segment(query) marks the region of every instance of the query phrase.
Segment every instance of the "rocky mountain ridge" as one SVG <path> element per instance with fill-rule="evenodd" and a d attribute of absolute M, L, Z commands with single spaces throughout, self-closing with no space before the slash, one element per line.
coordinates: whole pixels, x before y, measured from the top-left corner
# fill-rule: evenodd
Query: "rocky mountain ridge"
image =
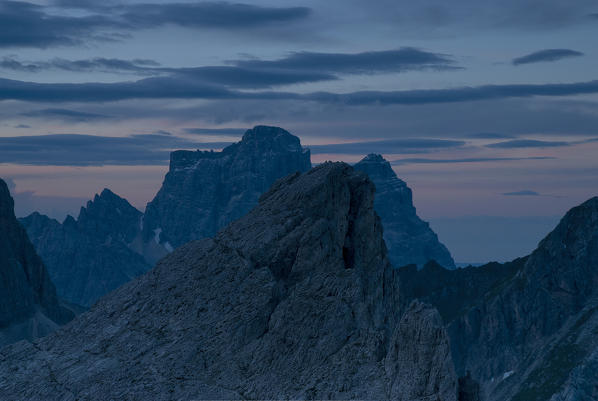
<path fill-rule="evenodd" d="M 77 220 L 69 215 L 62 224 L 38 213 L 20 219 L 37 251 L 46 264 L 51 280 L 55 283 L 60 297 L 70 302 L 87 307 L 91 306 L 97 299 L 152 268 L 139 253 L 141 240 L 141 222 L 142 214 L 125 200 L 105 188 L 101 193 L 81 209 Z"/>
<path fill-rule="evenodd" d="M 418 217 L 412 199 L 412 192 L 405 182 L 398 178 L 388 161 L 378 154 L 370 154 L 354 165 L 355 169 L 365 172 L 369 176 L 376 186 L 375 208 L 383 223 L 384 229 L 384 238 L 388 248 L 388 257 L 394 267 L 400 267 L 411 264 L 415 264 L 422 268 L 427 262 L 433 260 L 448 269 L 455 269 L 455 264 L 448 250 L 439 240 L 428 224 Z"/>
<path fill-rule="evenodd" d="M 300 145 L 299 138 L 278 127 L 256 126 L 245 133 L 241 141 L 225 148 L 221 152 L 205 151 L 176 151 L 171 154 L 170 168 L 159 191 L 155 197 L 147 206 L 143 220 L 144 242 L 150 242 L 155 238 L 168 249 L 176 248 L 190 241 L 213 236 L 220 229 L 244 215 L 256 205 L 259 198 L 276 180 L 294 172 L 305 172 L 311 168 L 310 153 Z"/>
<path fill-rule="evenodd" d="M 169 170 L 160 189 L 143 214 L 117 195 L 106 189 L 81 209 L 78 220 L 69 216 L 62 224 L 45 216 L 35 213 L 21 220 L 38 252 L 45 262 L 61 297 L 75 303 L 89 307 L 100 297 L 147 270 L 175 248 L 192 240 L 213 236 L 221 228 L 244 215 L 257 204 L 259 197 L 278 179 L 296 171 L 303 172 L 311 168 L 310 151 L 302 147 L 299 138 L 278 127 L 257 126 L 246 132 L 241 141 L 225 148 L 221 152 L 205 151 L 172 151 Z M 384 234 L 393 266 L 398 267 L 410 263 L 422 265 L 432 258 L 448 268 L 453 268 L 454 264 L 449 253 L 426 223 L 418 219 L 411 197 L 411 191 L 404 182 L 398 179 L 388 163 L 379 155 L 370 155 L 355 166 L 371 176 L 377 188 L 375 207 L 382 219 Z"/>
<path fill-rule="evenodd" d="M 56 292 L 43 263 L 30 242 L 25 231 L 18 222 L 14 214 L 14 202 L 4 181 L 0 178 L 0 347 L 9 343 L 22 339 L 32 340 L 47 334 L 74 317 L 74 313 L 59 302 Z"/>
<path fill-rule="evenodd" d="M 458 381 L 452 366 L 448 337 L 436 310 L 416 302 L 399 314 L 398 272 L 387 261 L 381 223 L 374 210 L 374 186 L 367 176 L 342 163 L 327 163 L 302 174 L 296 173 L 276 182 L 261 198 L 257 207 L 210 239 L 187 243 L 163 259 L 154 269 L 101 299 L 91 310 L 55 333 L 32 345 L 23 342 L 0 350 L 0 392 L 11 398 L 70 399 L 81 398 L 95 400 L 136 397 L 140 399 L 223 399 L 342 398 L 456 401 Z"/>
<path fill-rule="evenodd" d="M 543 240 L 531 255 L 504 265 L 494 264 L 451 272 L 430 265 L 418 272 L 413 268 L 400 271 L 401 291 L 407 297 L 403 302 L 403 308 L 415 298 L 439 307 L 451 339 L 451 349 L 457 374 L 461 376 L 469 372 L 471 380 L 479 384 L 483 400 L 543 401 L 548 400 L 593 400 L 598 398 L 598 231 L 598 196 L 569 211 L 554 230 Z"/>

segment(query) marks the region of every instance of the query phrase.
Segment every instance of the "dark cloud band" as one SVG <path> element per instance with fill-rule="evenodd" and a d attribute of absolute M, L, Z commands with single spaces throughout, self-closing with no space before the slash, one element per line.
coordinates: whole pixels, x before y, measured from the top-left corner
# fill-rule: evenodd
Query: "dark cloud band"
<path fill-rule="evenodd" d="M 567 58 L 575 57 L 579 57 L 584 55 L 584 53 L 577 51 L 569 49 L 548 49 L 539 51 L 520 57 L 516 58 L 512 60 L 512 64 L 517 66 L 518 65 L 542 62 L 552 62 Z"/>
<path fill-rule="evenodd" d="M 32 47 L 45 48 L 53 46 L 76 45 L 92 40 L 116 40 L 122 38 L 123 32 L 141 29 L 153 28 L 157 26 L 172 25 L 198 29 L 202 28 L 250 31 L 274 25 L 284 28 L 284 24 L 307 18 L 312 11 L 307 7 L 268 7 L 222 2 L 189 2 L 158 4 L 145 3 L 112 5 L 103 5 L 99 2 L 85 2 L 76 8 L 84 8 L 89 16 L 74 16 L 68 13 L 57 15 L 48 11 L 45 7 L 32 3 L 21 1 L 1 1 L 0 6 L 0 47 Z M 72 6 L 74 2 L 57 3 L 61 6 Z"/>
<path fill-rule="evenodd" d="M 217 149 L 227 146 L 229 142 L 200 143 L 160 133 L 135 135 L 127 137 L 113 137 L 86 135 L 57 134 L 34 136 L 8 137 L 0 137 L 0 160 L 5 163 L 32 165 L 83 166 L 122 165 L 168 165 L 170 151 L 176 149 Z"/>
<path fill-rule="evenodd" d="M 170 98 L 193 99 L 227 99 L 300 100 L 324 103 L 355 105 L 410 105 L 463 102 L 472 101 L 540 96 L 565 96 L 598 93 L 598 81 L 593 81 L 562 84 L 545 84 L 489 85 L 448 89 L 413 90 L 407 91 L 365 91 L 341 94 L 328 92 L 319 92 L 304 94 L 289 92 L 247 92 L 231 90 L 222 85 L 209 84 L 188 76 L 178 75 L 170 77 L 154 77 L 131 82 L 103 83 L 39 83 L 0 79 L 0 100 L 46 101 L 61 102 L 71 101 L 90 102 L 102 102 L 129 99 L 165 99 Z"/>

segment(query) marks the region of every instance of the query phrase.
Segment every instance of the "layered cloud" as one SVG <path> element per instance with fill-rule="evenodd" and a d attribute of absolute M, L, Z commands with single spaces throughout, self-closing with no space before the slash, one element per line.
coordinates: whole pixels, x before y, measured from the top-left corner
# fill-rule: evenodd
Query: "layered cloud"
<path fill-rule="evenodd" d="M 442 159 L 418 158 L 408 158 L 395 160 L 390 163 L 394 165 L 417 164 L 448 164 L 471 163 L 499 162 L 508 161 L 537 160 L 550 160 L 555 159 L 555 157 L 545 156 L 539 156 L 537 157 L 476 157 L 464 158 Z"/>
<path fill-rule="evenodd" d="M 255 59 L 233 61 L 234 64 L 241 67 L 259 69 L 276 70 L 315 71 L 339 74 L 371 74 L 387 72 L 399 72 L 430 69 L 435 70 L 458 69 L 453 59 L 449 55 L 428 52 L 416 48 L 407 47 L 399 49 L 382 51 L 371 51 L 351 54 L 335 53 L 297 52 L 280 59 L 270 61 Z"/>
<path fill-rule="evenodd" d="M 546 141 L 540 140 L 520 139 L 516 139 L 518 140 L 513 140 L 495 143 L 486 145 L 487 147 L 492 148 L 501 148 L 505 149 L 520 148 L 540 148 L 559 147 L 568 146 L 572 144 L 571 142 L 563 141 Z"/>
<path fill-rule="evenodd" d="M 219 149 L 230 143 L 204 143 L 187 140 L 163 133 L 133 135 L 126 137 L 115 137 L 69 134 L 55 134 L 35 136 L 0 137 L 0 160 L 5 163 L 32 165 L 81 166 L 121 165 L 162 165 L 168 163 L 170 151 L 176 149 Z"/>
<path fill-rule="evenodd" d="M 535 191 L 531 190 L 521 190 L 519 191 L 509 192 L 503 193 L 503 195 L 508 196 L 541 196 L 541 194 Z"/>
<path fill-rule="evenodd" d="M 348 74 L 366 74 L 399 73 L 410 71 L 433 70 L 454 70 L 459 68 L 449 56 L 413 48 L 402 48 L 394 50 L 375 51 L 356 53 L 317 53 L 309 52 L 293 53 L 284 58 L 271 61 L 254 59 L 230 61 L 229 65 L 180 68 L 163 67 L 153 60 L 138 59 L 130 60 L 111 58 L 98 58 L 75 60 L 56 58 L 46 61 L 22 61 L 13 56 L 6 56 L 0 60 L 0 69 L 24 72 L 42 72 L 48 70 L 58 70 L 83 73 L 95 72 L 128 73 L 144 76 L 150 75 L 182 79 L 221 85 L 233 88 L 248 88 L 255 89 L 302 83 L 338 80 L 340 76 Z"/>
<path fill-rule="evenodd" d="M 231 89 L 226 85 L 218 84 L 195 78 L 192 73 L 163 77 L 155 77 L 132 81 L 109 83 L 41 83 L 4 79 L 0 79 L 0 100 L 46 101 L 59 102 L 73 101 L 88 102 L 103 102 L 130 99 L 246 99 L 283 100 L 288 99 L 347 105 L 386 105 L 390 104 L 409 105 L 462 102 L 484 100 L 541 96 L 554 97 L 598 93 L 598 81 L 593 81 L 557 84 L 535 84 L 487 85 L 446 89 L 435 89 L 392 91 L 363 91 L 346 93 L 316 92 L 304 94 L 289 92 L 247 92 Z M 246 80 L 242 76 L 234 78 L 238 80 L 237 86 L 243 86 Z"/>
<path fill-rule="evenodd" d="M 84 122 L 98 120 L 108 119 L 112 117 L 106 115 L 95 113 L 78 111 L 74 110 L 57 108 L 48 108 L 44 109 L 33 110 L 21 113 L 20 115 L 27 117 L 44 119 L 47 120 L 55 120 L 75 122 Z M 21 128 L 29 128 L 27 125 Z"/>
<path fill-rule="evenodd" d="M 363 155 L 371 153 L 425 153 L 431 150 L 457 148 L 465 145 L 465 141 L 453 140 L 431 139 L 398 139 L 394 140 L 367 141 L 347 143 L 329 144 L 308 146 L 313 154 L 335 154 L 358 155 Z"/>
<path fill-rule="evenodd" d="M 567 58 L 578 57 L 583 56 L 584 53 L 577 51 L 569 49 L 545 49 L 528 54 L 524 56 L 519 57 L 512 60 L 512 64 L 516 66 L 526 64 L 542 62 L 552 62 Z"/>
<path fill-rule="evenodd" d="M 218 2 L 189 2 L 157 4 L 150 3 L 122 4 L 115 4 L 95 2 L 59 2 L 57 6 L 83 8 L 87 11 L 81 16 L 63 11 L 59 14 L 53 13 L 51 9 L 34 3 L 18 1 L 3 1 L 0 5 L 0 47 L 32 47 L 45 48 L 53 46 L 79 45 L 91 40 L 118 40 L 131 31 L 172 25 L 195 29 L 204 28 L 227 30 L 250 30 L 273 25 L 280 25 L 307 18 L 310 14 L 310 9 L 303 7 L 264 7 L 238 3 Z"/>

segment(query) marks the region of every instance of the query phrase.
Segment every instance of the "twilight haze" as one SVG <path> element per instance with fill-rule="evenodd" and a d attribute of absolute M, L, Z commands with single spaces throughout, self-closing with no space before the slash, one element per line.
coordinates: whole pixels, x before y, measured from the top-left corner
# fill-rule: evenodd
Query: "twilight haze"
<path fill-rule="evenodd" d="M 219 149 L 239 139 L 245 129 L 260 124 L 280 126 L 300 137 L 303 145 L 310 147 L 314 164 L 330 159 L 356 162 L 368 153 L 381 153 L 412 189 L 419 216 L 428 221 L 458 262 L 505 261 L 529 253 L 567 210 L 598 193 L 598 48 L 598 5 L 594 0 L 420 1 L 290 0 L 245 2 L 40 0 L 0 2 L 0 173 L 15 196 L 17 212 L 21 217 L 35 210 L 62 219 L 107 186 L 142 210 L 159 188 L 168 167 L 169 151 L 176 149 Z"/>

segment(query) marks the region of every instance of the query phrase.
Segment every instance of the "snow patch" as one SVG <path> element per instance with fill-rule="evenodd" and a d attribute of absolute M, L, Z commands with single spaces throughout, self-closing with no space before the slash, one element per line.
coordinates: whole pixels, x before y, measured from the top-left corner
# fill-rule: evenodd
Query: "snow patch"
<path fill-rule="evenodd" d="M 169 252 L 173 252 L 173 248 L 169 242 L 165 242 L 164 246 L 167 251 Z"/>
<path fill-rule="evenodd" d="M 514 374 L 514 371 L 509 371 L 504 373 L 502 379 L 504 380 L 508 378 L 509 377 Z"/>
<path fill-rule="evenodd" d="M 160 235 L 162 231 L 161 227 L 153 230 L 154 234 L 154 239 L 155 241 L 159 246 L 160 242 Z"/>

